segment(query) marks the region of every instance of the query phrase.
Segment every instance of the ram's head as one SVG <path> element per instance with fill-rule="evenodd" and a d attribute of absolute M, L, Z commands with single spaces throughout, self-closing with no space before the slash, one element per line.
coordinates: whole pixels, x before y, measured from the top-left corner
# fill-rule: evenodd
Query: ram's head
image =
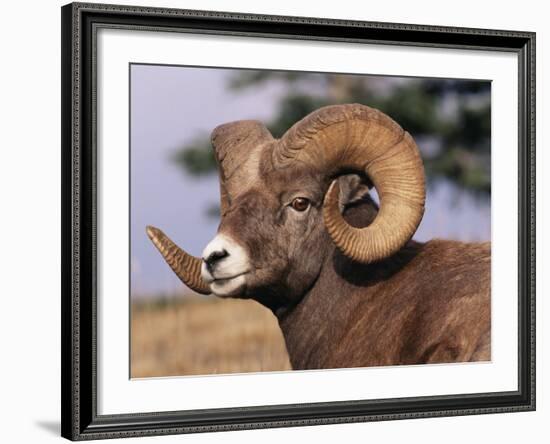
<path fill-rule="evenodd" d="M 353 104 L 323 107 L 296 123 L 281 139 L 274 139 L 262 123 L 255 121 L 238 121 L 220 126 L 213 131 L 212 142 L 219 167 L 221 200 L 221 222 L 216 236 L 206 247 L 201 258 L 195 258 L 178 247 L 159 230 L 152 227 L 147 228 L 148 235 L 171 267 L 184 283 L 199 293 L 213 293 L 219 296 L 281 298 L 289 302 L 299 297 L 313 284 L 333 244 L 351 260 L 366 264 L 383 259 L 395 253 L 412 237 L 423 215 L 425 196 L 424 172 L 419 152 L 411 136 L 389 117 L 381 112 L 363 105 Z M 358 228 L 348 225 L 342 215 L 342 200 L 350 181 L 350 173 L 375 187 L 380 197 L 380 208 L 375 219 L 368 227 Z"/>

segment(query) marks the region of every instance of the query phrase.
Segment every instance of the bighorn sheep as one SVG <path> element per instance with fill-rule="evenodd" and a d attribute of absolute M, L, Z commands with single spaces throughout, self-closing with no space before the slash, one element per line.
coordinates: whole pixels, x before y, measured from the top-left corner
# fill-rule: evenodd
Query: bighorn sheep
<path fill-rule="evenodd" d="M 417 147 L 411 136 L 387 115 L 363 104 L 325 106 L 296 123 L 281 139 L 274 139 L 264 125 L 256 121 L 239 121 L 219 126 L 213 131 L 212 142 L 219 167 L 221 194 L 221 221 L 217 235 L 205 248 L 202 259 L 187 254 L 156 228 L 147 227 L 148 235 L 173 270 L 185 284 L 200 293 L 213 293 L 220 297 L 252 298 L 271 309 L 279 320 L 293 369 L 308 369 L 490 360 L 490 243 L 471 244 L 442 240 L 419 243 L 411 240 L 423 216 L 425 199 L 425 181 L 422 161 Z M 380 198 L 379 209 L 368 193 L 368 186 L 375 186 Z"/>

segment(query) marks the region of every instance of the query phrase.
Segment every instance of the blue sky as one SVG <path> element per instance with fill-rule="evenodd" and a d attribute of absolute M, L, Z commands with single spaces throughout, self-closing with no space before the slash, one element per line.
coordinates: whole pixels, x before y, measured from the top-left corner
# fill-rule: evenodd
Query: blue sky
<path fill-rule="evenodd" d="M 194 255 L 199 255 L 207 243 L 215 234 L 219 220 L 205 216 L 205 208 L 219 200 L 218 182 L 215 176 L 199 178 L 188 176 L 171 158 L 176 151 L 200 135 L 209 135 L 215 126 L 234 120 L 247 119 L 268 120 L 274 115 L 278 98 L 284 93 L 282 84 L 267 84 L 235 93 L 225 87 L 232 70 L 222 69 L 144 65 L 131 65 L 131 211 L 130 218 L 131 240 L 131 283 L 132 297 L 146 297 L 186 292 L 185 287 L 168 267 L 145 234 L 145 225 L 154 225 L 162 229 L 178 244 Z M 441 182 L 428 190 L 426 212 L 415 238 L 420 241 L 436 237 L 464 240 L 490 240 L 490 207 L 487 201 L 477 201 L 467 194 L 458 191 L 449 183 Z"/>

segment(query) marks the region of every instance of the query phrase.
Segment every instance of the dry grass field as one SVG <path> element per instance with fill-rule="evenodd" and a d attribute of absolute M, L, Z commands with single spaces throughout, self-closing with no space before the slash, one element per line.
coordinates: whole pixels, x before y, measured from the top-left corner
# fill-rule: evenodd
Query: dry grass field
<path fill-rule="evenodd" d="M 134 302 L 132 306 L 131 327 L 131 376 L 135 378 L 184 375 L 199 375 L 250 372 L 291 370 L 283 338 L 274 315 L 255 301 L 245 300 L 193 297 L 176 299 L 151 302 Z"/>

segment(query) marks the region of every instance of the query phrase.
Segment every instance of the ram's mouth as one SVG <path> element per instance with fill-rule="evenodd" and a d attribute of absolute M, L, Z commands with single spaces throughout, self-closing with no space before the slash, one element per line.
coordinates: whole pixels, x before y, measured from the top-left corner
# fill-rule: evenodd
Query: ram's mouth
<path fill-rule="evenodd" d="M 216 272 L 212 273 L 207 271 L 203 271 L 202 277 L 206 283 L 210 284 L 216 282 L 221 284 L 225 281 L 229 281 L 245 275 L 250 271 L 245 269 L 245 271 L 239 272 L 228 276 L 223 273 Z"/>
<path fill-rule="evenodd" d="M 225 278 L 213 279 L 209 284 L 211 291 L 216 295 L 222 297 L 229 297 L 239 295 L 244 289 L 246 281 L 245 275 L 248 273 L 244 272 L 234 276 Z"/>
<path fill-rule="evenodd" d="M 246 274 L 246 272 L 232 276 L 228 277 L 218 278 L 214 277 L 210 284 L 215 283 L 219 285 L 222 285 L 229 282 L 230 281 Z"/>

